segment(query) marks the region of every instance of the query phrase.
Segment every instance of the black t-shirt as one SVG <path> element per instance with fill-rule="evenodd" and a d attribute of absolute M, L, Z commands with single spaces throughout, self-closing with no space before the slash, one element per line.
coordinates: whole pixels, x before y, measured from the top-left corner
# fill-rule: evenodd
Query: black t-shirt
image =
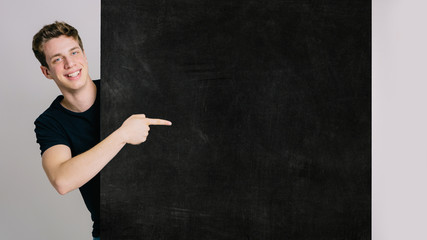
<path fill-rule="evenodd" d="M 97 94 L 95 102 L 87 111 L 81 113 L 73 112 L 63 107 L 60 103 L 63 99 L 62 95 L 57 97 L 46 111 L 39 116 L 34 123 L 37 141 L 40 145 L 41 154 L 49 148 L 55 145 L 62 144 L 68 146 L 71 150 L 73 157 L 82 153 L 88 150 L 100 142 L 100 80 L 94 80 L 97 88 Z M 91 214 L 92 221 L 94 222 L 92 234 L 94 238 L 99 236 L 99 221 L 100 183 L 100 178 L 98 174 L 79 189 L 86 205 Z"/>

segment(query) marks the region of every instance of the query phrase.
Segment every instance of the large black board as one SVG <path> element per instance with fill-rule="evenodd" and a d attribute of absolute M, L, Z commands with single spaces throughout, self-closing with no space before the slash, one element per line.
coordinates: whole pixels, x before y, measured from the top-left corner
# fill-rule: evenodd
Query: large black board
<path fill-rule="evenodd" d="M 173 127 L 153 126 L 147 142 L 139 146 L 127 146 L 101 173 L 101 235 L 103 240 L 112 239 L 256 239 L 370 239 L 371 233 L 371 1 L 260 1 L 218 0 L 214 1 L 102 0 L 102 117 L 101 124 L 104 137 L 118 127 L 130 114 L 137 113 L 172 120 Z"/>

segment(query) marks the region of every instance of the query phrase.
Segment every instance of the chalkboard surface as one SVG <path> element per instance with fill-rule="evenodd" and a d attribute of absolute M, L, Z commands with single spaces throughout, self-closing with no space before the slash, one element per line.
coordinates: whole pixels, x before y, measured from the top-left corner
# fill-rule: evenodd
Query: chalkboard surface
<path fill-rule="evenodd" d="M 116 129 L 130 114 L 143 113 L 150 117 L 171 120 L 174 126 L 152 126 L 147 142 L 137 146 L 126 146 L 101 173 L 101 238 L 119 240 L 151 239 L 198 240 L 328 239 L 371 239 L 371 1 L 363 1 L 223 0 L 208 1 L 186 0 L 169 1 L 149 0 L 102 0 L 102 78 L 101 129 L 103 138 Z"/>

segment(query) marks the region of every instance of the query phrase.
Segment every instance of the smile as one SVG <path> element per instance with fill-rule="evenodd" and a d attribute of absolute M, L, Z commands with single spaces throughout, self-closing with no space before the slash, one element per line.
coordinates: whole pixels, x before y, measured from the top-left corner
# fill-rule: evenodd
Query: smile
<path fill-rule="evenodd" d="M 66 75 L 68 77 L 76 77 L 80 72 L 80 70 L 77 71 Z"/>

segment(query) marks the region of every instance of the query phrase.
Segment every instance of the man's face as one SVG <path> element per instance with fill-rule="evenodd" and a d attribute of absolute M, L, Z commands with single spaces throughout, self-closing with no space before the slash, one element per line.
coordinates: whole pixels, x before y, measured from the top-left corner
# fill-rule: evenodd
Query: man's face
<path fill-rule="evenodd" d="M 76 91 L 82 88 L 90 79 L 88 72 L 88 65 L 86 56 L 84 52 L 80 47 L 78 43 L 73 37 L 62 36 L 48 40 L 43 46 L 43 50 L 46 57 L 46 61 L 49 67 L 40 66 L 44 75 L 49 79 L 53 79 L 59 87 L 61 91 L 72 92 Z"/>

